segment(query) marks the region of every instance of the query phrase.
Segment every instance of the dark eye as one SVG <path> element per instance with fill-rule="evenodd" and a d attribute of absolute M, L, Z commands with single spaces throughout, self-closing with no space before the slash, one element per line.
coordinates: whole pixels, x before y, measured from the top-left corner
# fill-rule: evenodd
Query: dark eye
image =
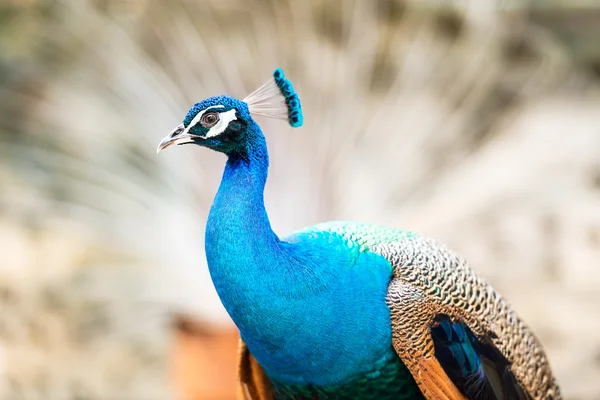
<path fill-rule="evenodd" d="M 210 127 L 216 124 L 219 120 L 219 114 L 216 112 L 210 112 L 203 114 L 201 118 L 201 123 L 206 127 Z"/>

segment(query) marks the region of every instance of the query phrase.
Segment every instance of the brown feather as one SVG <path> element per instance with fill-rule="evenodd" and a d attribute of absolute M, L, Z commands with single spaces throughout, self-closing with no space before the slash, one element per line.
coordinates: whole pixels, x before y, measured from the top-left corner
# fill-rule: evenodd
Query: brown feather
<path fill-rule="evenodd" d="M 251 354 L 244 342 L 240 338 L 239 353 L 239 398 L 243 400 L 274 400 L 271 384 L 262 368 Z"/>

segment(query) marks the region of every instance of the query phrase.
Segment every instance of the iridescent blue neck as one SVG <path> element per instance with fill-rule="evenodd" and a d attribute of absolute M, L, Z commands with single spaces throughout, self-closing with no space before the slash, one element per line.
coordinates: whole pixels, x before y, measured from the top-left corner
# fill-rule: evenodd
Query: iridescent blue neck
<path fill-rule="evenodd" d="M 229 156 L 219 189 L 212 205 L 207 222 L 205 242 L 208 264 L 214 284 L 225 307 L 237 324 L 244 324 L 248 314 L 244 307 L 254 299 L 248 299 L 247 294 L 260 276 L 266 274 L 270 264 L 265 260 L 276 260 L 280 254 L 279 239 L 272 230 L 264 204 L 263 194 L 268 172 L 268 155 L 264 138 L 259 133 L 251 145 L 243 155 L 234 154 Z"/>
<path fill-rule="evenodd" d="M 278 271 L 292 267 L 286 264 L 280 241 L 276 234 L 272 231 L 265 207 L 263 194 L 268 172 L 268 154 L 264 138 L 256 125 L 256 136 L 252 138 L 251 144 L 242 155 L 234 154 L 229 156 L 222 179 L 207 221 L 205 241 L 207 260 L 213 282 L 223 304 L 245 338 L 252 344 L 254 338 L 260 337 L 261 326 L 277 316 L 270 306 L 270 299 L 265 299 L 266 285 L 275 293 L 280 292 Z"/>
<path fill-rule="evenodd" d="M 275 247 L 279 241 L 276 235 L 272 231 L 265 207 L 263 194 L 268 172 L 268 154 L 264 138 L 261 134 L 254 138 L 252 145 L 240 155 L 236 153 L 229 156 L 219 189 L 214 200 L 207 222 L 207 233 L 206 240 L 207 250 L 213 250 L 218 250 L 219 255 L 224 256 L 223 251 L 229 250 L 232 257 L 248 257 L 252 248 Z"/>

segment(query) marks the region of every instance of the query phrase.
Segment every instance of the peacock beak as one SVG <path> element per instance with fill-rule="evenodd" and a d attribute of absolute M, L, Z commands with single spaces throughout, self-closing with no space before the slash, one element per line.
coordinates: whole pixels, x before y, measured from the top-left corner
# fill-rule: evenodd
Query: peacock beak
<path fill-rule="evenodd" d="M 183 124 L 180 124 L 167 135 L 159 144 L 157 149 L 157 153 L 166 148 L 172 145 L 188 143 L 193 142 L 191 134 L 185 133 L 185 128 Z"/>

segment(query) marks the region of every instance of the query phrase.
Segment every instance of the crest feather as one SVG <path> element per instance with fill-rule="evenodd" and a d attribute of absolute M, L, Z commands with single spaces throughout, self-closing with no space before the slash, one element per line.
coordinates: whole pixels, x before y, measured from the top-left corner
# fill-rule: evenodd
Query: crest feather
<path fill-rule="evenodd" d="M 250 113 L 255 115 L 259 115 L 271 118 L 287 120 L 292 127 L 300 127 L 303 123 L 303 117 L 300 100 L 291 83 L 285 76 L 281 68 L 277 68 L 273 74 L 273 78 L 269 80 L 256 90 L 246 97 L 243 101 L 247 103 Z"/>

